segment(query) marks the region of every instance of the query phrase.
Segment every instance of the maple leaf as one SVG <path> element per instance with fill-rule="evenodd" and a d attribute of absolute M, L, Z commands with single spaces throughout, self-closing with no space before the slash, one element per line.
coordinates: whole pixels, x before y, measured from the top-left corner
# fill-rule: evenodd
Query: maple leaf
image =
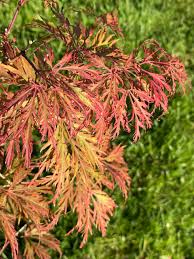
<path fill-rule="evenodd" d="M 111 189 L 114 187 L 114 181 L 118 182 L 119 185 L 125 196 L 126 195 L 130 185 L 130 179 L 127 173 L 127 166 L 122 158 L 123 150 L 121 147 L 115 149 L 111 152 L 108 145 L 107 136 L 105 138 L 105 143 L 100 145 L 95 135 L 92 135 L 90 129 L 85 128 L 79 131 L 73 139 L 69 136 L 64 122 L 60 122 L 54 135 L 55 142 L 50 141 L 45 144 L 42 149 L 43 154 L 41 158 L 40 169 L 34 179 L 36 181 L 41 185 L 53 186 L 55 190 L 55 194 L 52 201 L 55 205 L 57 200 L 58 214 L 65 213 L 70 209 L 78 214 L 78 220 L 76 225 L 73 229 L 83 233 L 83 240 L 81 246 L 86 242 L 89 233 L 92 233 L 92 226 L 95 224 L 104 236 L 108 220 L 115 207 L 115 202 L 104 192 L 100 192 L 103 185 Z M 46 170 L 50 172 L 48 176 L 37 180 L 42 174 Z"/>
<path fill-rule="evenodd" d="M 3 123 L 7 127 L 3 127 L 4 131 L 2 131 L 1 144 L 8 142 L 6 163 L 9 168 L 14 158 L 15 148 L 18 154 L 20 150 L 19 145 L 21 139 L 22 141 L 22 155 L 25 156 L 25 163 L 26 167 L 30 167 L 30 162 L 33 146 L 32 132 L 35 128 L 39 130 L 42 136 L 43 141 L 47 135 L 51 138 L 56 127 L 60 117 L 66 117 L 66 121 L 71 134 L 74 134 L 76 129 L 74 128 L 75 122 L 79 125 L 78 129 L 82 124 L 86 125 L 86 119 L 89 118 L 89 114 L 95 109 L 96 105 L 100 106 L 100 103 L 89 93 L 85 93 L 71 82 L 68 86 L 66 79 L 68 80 L 68 78 L 62 75 L 56 76 L 51 75 L 48 83 L 53 85 L 52 89 L 43 83 L 30 82 L 29 84 L 23 86 L 16 94 L 6 101 L 4 99 L 4 105 L 0 115 L 4 118 Z M 83 67 L 77 66 L 68 66 L 63 69 L 73 71 L 88 79 L 91 77 L 90 72 L 93 76 L 96 73 L 86 68 L 84 72 Z M 81 122 L 78 110 L 84 114 L 83 120 Z M 15 120 L 15 125 L 11 124 L 11 120 Z"/>
<path fill-rule="evenodd" d="M 49 253 L 49 249 L 51 249 L 55 250 L 59 253 L 60 257 L 60 259 L 62 255 L 59 243 L 59 241 L 50 234 L 49 233 L 41 232 L 31 226 L 31 227 L 26 230 L 24 234 L 25 247 L 24 254 L 24 255 L 26 259 L 33 259 L 37 256 L 42 259 L 50 259 L 51 257 Z"/>
<path fill-rule="evenodd" d="M 8 243 L 10 244 L 11 248 L 12 255 L 14 259 L 17 259 L 18 249 L 18 244 L 16 236 L 16 231 L 14 227 L 15 222 L 16 218 L 13 214 L 11 214 L 7 211 L 5 207 L 2 207 L 0 204 L 0 229 L 4 231 L 3 232 L 5 236 L 5 243 L 0 252 L 4 250 L 4 247 L 6 247 Z"/>
<path fill-rule="evenodd" d="M 127 197 L 128 191 L 130 187 L 131 181 L 131 180 L 128 174 L 128 169 L 126 166 L 126 164 L 123 158 L 124 148 L 123 146 L 119 146 L 119 145 L 112 149 L 108 155 L 104 160 L 104 163 L 107 169 L 106 169 L 111 175 L 115 183 L 118 184 L 119 187 L 123 193 L 125 197 L 126 199 Z"/>
<path fill-rule="evenodd" d="M 174 94 L 176 86 L 180 84 L 184 91 L 187 81 L 187 77 L 184 67 L 177 58 L 173 57 L 162 49 L 156 41 L 147 41 L 128 56 L 124 55 L 120 56 L 118 60 L 114 58 L 114 49 L 109 57 L 109 62 L 106 62 L 105 57 L 101 58 L 97 54 L 93 57 L 89 56 L 90 61 L 100 72 L 102 80 L 94 84 L 93 89 L 100 97 L 106 111 L 106 119 L 101 118 L 101 129 L 97 122 L 97 130 L 106 130 L 105 125 L 111 127 L 113 125 L 113 132 L 112 137 L 114 138 L 119 135 L 121 127 L 129 133 L 134 124 L 135 131 L 134 136 L 134 141 L 137 141 L 140 137 L 140 128 L 146 129 L 152 127 L 152 116 L 156 109 L 161 108 L 165 113 L 168 108 L 168 100 L 169 96 Z M 143 50 L 142 57 L 138 54 Z M 100 137 L 103 133 L 96 132 Z"/>
<path fill-rule="evenodd" d="M 101 22 L 106 26 L 110 27 L 114 32 L 119 33 L 120 36 L 123 36 L 121 28 L 119 27 L 119 23 L 117 14 L 114 10 L 114 12 L 108 13 L 104 15 L 102 15 L 98 17 L 97 18 L 97 23 L 100 22 Z"/>
<path fill-rule="evenodd" d="M 5 205 L 10 212 L 11 210 L 13 214 L 17 215 L 17 219 L 19 223 L 22 218 L 23 218 L 27 220 L 28 221 L 29 220 L 35 224 L 37 228 L 41 229 L 42 227 L 42 221 L 48 219 L 49 217 L 49 212 L 48 205 L 46 201 L 41 194 L 48 193 L 48 188 L 42 188 L 31 186 L 32 187 L 25 185 L 27 184 L 20 184 L 14 185 L 15 183 L 13 182 L 10 187 L 5 188 L 1 187 L 0 188 L 0 198 L 7 201 Z"/>

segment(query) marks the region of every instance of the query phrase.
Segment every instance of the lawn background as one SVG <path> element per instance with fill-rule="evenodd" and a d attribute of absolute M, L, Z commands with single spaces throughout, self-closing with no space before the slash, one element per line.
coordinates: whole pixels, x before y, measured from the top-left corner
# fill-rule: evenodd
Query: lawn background
<path fill-rule="evenodd" d="M 91 259 L 156 259 L 183 259 L 194 259 L 194 124 L 193 90 L 192 91 L 184 96 L 177 95 L 175 99 L 171 100 L 169 112 L 159 121 L 155 121 L 153 128 L 145 133 L 137 144 L 133 144 L 127 134 L 122 134 L 118 140 L 126 145 L 125 158 L 129 167 L 129 173 L 132 179 L 132 184 L 128 199 L 124 201 L 117 189 L 113 194 L 118 206 L 108 228 L 107 236 L 103 239 L 98 232 L 94 230 L 94 236 L 90 237 L 87 245 L 81 251 L 79 248 L 80 236 L 76 234 L 65 238 L 65 234 L 71 227 L 76 218 L 71 214 L 61 219 L 55 230 L 55 235 L 60 239 L 63 252 L 63 258 L 74 259 L 80 258 Z M 122 0 L 118 1 L 92 0 L 59 1 L 64 4 L 64 12 L 73 19 L 76 19 L 73 9 L 80 10 L 79 16 L 85 24 L 91 24 L 93 17 L 89 17 L 86 10 L 91 9 L 99 15 L 113 10 L 117 10 L 121 26 L 125 36 L 123 47 L 128 53 L 144 40 L 151 38 L 156 39 L 165 49 L 181 58 L 185 65 L 191 81 L 194 82 L 194 0 Z M 42 16 L 48 17 L 52 14 L 43 8 L 40 0 L 29 0 L 29 2 L 23 9 L 17 20 L 13 33 L 18 38 L 18 44 L 22 47 L 26 45 L 29 40 L 35 39 L 38 32 L 23 25 L 29 23 L 35 18 Z M 0 7 L 0 29 L 3 30 L 7 25 L 10 19 L 17 1 L 13 0 L 7 0 L 8 4 Z M 56 48 L 56 54 L 60 55 L 61 48 Z M 51 258 L 59 258 L 54 253 Z"/>

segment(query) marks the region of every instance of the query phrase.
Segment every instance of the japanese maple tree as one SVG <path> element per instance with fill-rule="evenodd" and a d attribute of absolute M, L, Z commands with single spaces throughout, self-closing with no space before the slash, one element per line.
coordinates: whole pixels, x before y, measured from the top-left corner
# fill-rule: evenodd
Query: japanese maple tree
<path fill-rule="evenodd" d="M 83 237 L 81 247 L 85 244 L 94 225 L 105 236 L 108 221 L 116 206 L 115 201 L 107 194 L 106 190 L 113 190 L 117 184 L 126 198 L 131 182 L 126 164 L 123 158 L 123 146 L 112 144 L 114 139 L 119 135 L 121 129 L 128 132 L 134 131 L 134 142 L 140 138 L 141 129 L 151 129 L 155 112 L 163 114 L 168 110 L 168 100 L 175 92 L 178 84 L 184 91 L 187 78 L 184 66 L 177 57 L 170 55 L 154 40 L 149 40 L 144 42 L 130 54 L 125 53 L 116 45 L 119 38 L 126 40 L 118 24 L 118 18 L 113 14 L 107 14 L 96 18 L 96 22 L 91 28 L 85 27 L 82 23 L 72 24 L 64 14 L 56 1 L 48 0 L 43 2 L 52 10 L 55 17 L 55 23 L 42 19 L 33 21 L 33 26 L 43 29 L 45 35 L 22 50 L 17 46 L 16 41 L 9 37 L 20 9 L 26 1 L 20 0 L 13 17 L 6 30 L 1 35 L 0 84 L 0 215 L 0 230 L 4 236 L 4 244 L 0 249 L 0 255 L 10 246 L 13 258 L 21 258 L 22 254 L 24 258 L 31 259 L 37 257 L 45 259 L 50 258 L 48 248 L 56 249 L 61 255 L 59 242 L 50 232 L 57 223 L 60 217 L 70 211 L 77 213 L 77 223 L 68 234 L 75 230 L 82 233 Z M 61 58 L 57 59 L 52 48 L 52 41 L 61 41 L 64 49 Z M 19 247 L 18 240 L 22 240 L 24 249 Z"/>

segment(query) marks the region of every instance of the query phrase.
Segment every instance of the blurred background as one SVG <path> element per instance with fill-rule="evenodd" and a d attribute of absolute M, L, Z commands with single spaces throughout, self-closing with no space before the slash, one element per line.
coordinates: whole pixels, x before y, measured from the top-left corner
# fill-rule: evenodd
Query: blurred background
<path fill-rule="evenodd" d="M 102 238 L 98 232 L 94 230 L 94 235 L 90 237 L 87 245 L 80 251 L 79 246 L 81 237 L 77 233 L 65 238 L 65 233 L 72 227 L 75 220 L 75 215 L 68 215 L 61 219 L 54 231 L 56 237 L 60 240 L 63 251 L 63 258 L 73 259 L 77 258 L 94 259 L 183 259 L 194 259 L 194 108 L 193 89 L 185 95 L 178 94 L 170 103 L 169 113 L 159 120 L 156 120 L 152 129 L 142 134 L 142 137 L 138 143 L 133 144 L 130 137 L 123 133 L 117 141 L 126 145 L 125 158 L 129 167 L 129 173 L 132 179 L 132 184 L 128 199 L 125 201 L 118 190 L 112 194 L 118 206 L 109 224 L 106 238 Z M 169 52 L 179 57 L 185 65 L 191 81 L 194 82 L 194 0 L 188 0 L 83 0 L 61 0 L 66 16 L 73 19 L 77 14 L 85 24 L 91 24 L 94 17 L 88 15 L 87 10 L 92 10 L 97 16 L 116 9 L 125 38 L 122 43 L 126 53 L 130 53 L 135 48 L 144 40 L 154 38 Z M 12 33 L 16 38 L 20 47 L 26 46 L 29 41 L 37 38 L 38 31 L 25 27 L 34 18 L 45 17 L 49 18 L 52 14 L 42 6 L 42 0 L 29 0 L 27 5 L 23 8 L 18 18 Z M 1 29 L 5 28 L 9 22 L 17 2 L 13 0 L 7 0 L 7 4 L 0 6 L 0 13 Z M 60 55 L 61 50 L 59 45 L 56 49 L 56 55 Z M 54 253 L 51 258 L 59 258 Z M 79 10 L 78 14 L 75 10 Z"/>

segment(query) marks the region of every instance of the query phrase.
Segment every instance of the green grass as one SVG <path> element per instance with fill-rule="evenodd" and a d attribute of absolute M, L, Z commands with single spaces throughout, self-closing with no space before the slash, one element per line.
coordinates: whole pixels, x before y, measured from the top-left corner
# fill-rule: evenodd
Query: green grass
<path fill-rule="evenodd" d="M 132 184 L 128 200 L 124 201 L 117 190 L 113 195 L 119 205 L 109 225 L 107 235 L 104 239 L 94 230 L 94 236 L 90 238 L 88 244 L 80 251 L 79 246 L 80 237 L 75 234 L 69 237 L 64 237 L 65 232 L 71 228 L 74 217 L 69 215 L 61 220 L 55 231 L 56 235 L 60 240 L 65 258 L 73 259 L 77 258 L 94 259 L 153 259 L 166 259 L 170 258 L 177 259 L 194 259 L 194 136 L 194 117 L 193 90 L 185 96 L 178 95 L 170 104 L 169 113 L 160 120 L 155 122 L 152 129 L 143 134 L 142 139 L 135 145 L 126 134 L 122 134 L 118 140 L 126 145 L 125 157 L 129 167 L 129 173 L 132 178 Z M 59 1 L 65 4 L 65 13 L 73 15 L 70 6 L 81 10 L 81 18 L 86 23 L 92 22 L 84 10 L 92 8 L 97 15 L 116 9 L 125 35 L 123 46 L 128 53 L 145 39 L 154 38 L 160 42 L 162 46 L 170 52 L 179 56 L 185 64 L 192 82 L 194 82 L 193 72 L 194 68 L 194 10 L 194 0 L 170 0 L 131 0 L 109 1 L 96 0 L 90 1 L 75 0 L 73 1 Z M 32 18 L 41 15 L 50 16 L 36 1 L 30 0 L 28 5 L 22 10 L 21 17 L 18 18 L 14 32 L 19 38 L 19 43 L 22 47 L 29 41 L 37 37 L 28 28 L 21 29 L 21 24 L 30 22 Z M 10 5 L 1 7 L 0 17 L 2 26 L 5 27 L 11 15 L 15 1 L 10 1 Z"/>

